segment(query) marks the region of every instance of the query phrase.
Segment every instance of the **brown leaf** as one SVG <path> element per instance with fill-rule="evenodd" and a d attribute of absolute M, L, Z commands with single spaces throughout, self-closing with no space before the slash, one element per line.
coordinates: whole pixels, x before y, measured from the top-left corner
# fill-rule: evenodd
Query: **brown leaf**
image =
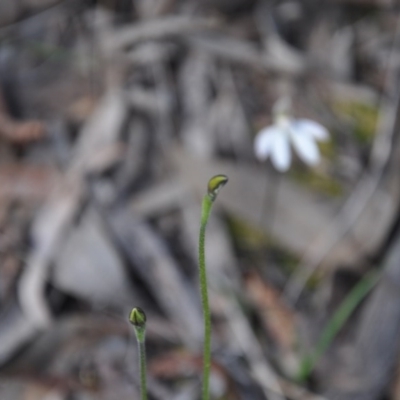
<path fill-rule="evenodd" d="M 245 284 L 250 299 L 256 307 L 260 314 L 265 328 L 270 334 L 279 346 L 284 350 L 291 350 L 295 344 L 296 340 L 295 321 L 295 317 L 293 311 L 284 303 L 280 294 L 273 286 L 262 280 L 260 276 L 255 273 L 251 273 L 246 277 Z"/>
<path fill-rule="evenodd" d="M 184 376 L 201 374 L 202 365 L 201 367 L 201 361 L 199 357 L 185 351 L 174 351 L 152 360 L 149 364 L 149 371 L 153 376 L 164 379 L 171 379 Z"/>
<path fill-rule="evenodd" d="M 19 144 L 25 144 L 40 139 L 45 136 L 46 133 L 44 124 L 41 122 L 36 120 L 24 121 L 16 121 L 9 113 L 3 94 L 0 89 L 0 136 L 11 142 Z"/>
<path fill-rule="evenodd" d="M 0 113 L 0 136 L 9 141 L 13 143 L 20 144 L 25 144 L 34 141 L 38 140 L 44 137 L 46 133 L 44 124 L 42 122 L 34 120 L 23 122 L 15 121 L 10 117 Z"/>
<path fill-rule="evenodd" d="M 177 350 L 179 351 L 172 351 L 157 358 L 152 360 L 149 364 L 149 373 L 155 377 L 163 379 L 172 379 L 183 378 L 193 376 L 199 376 L 202 372 L 203 365 L 201 357 L 187 351 Z M 233 399 L 237 399 L 237 390 L 234 381 L 224 366 L 217 362 L 212 361 L 211 368 L 211 373 L 222 381 L 226 389 L 227 398 Z"/>
<path fill-rule="evenodd" d="M 42 166 L 34 166 L 26 164 L 11 164 L 0 167 L 0 198 L 3 199 L 42 200 L 46 197 L 50 189 L 57 178 L 57 174 L 54 169 Z"/>

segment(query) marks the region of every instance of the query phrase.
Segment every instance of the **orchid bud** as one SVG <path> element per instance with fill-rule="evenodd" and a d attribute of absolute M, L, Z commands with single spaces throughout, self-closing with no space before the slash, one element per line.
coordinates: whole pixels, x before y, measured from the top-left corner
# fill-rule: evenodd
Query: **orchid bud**
<path fill-rule="evenodd" d="M 211 200 L 211 201 L 215 201 L 216 198 L 219 191 L 228 181 L 228 177 L 225 175 L 216 175 L 209 180 L 208 185 L 208 194 Z"/>
<path fill-rule="evenodd" d="M 129 318 L 130 323 L 135 327 L 142 328 L 144 328 L 146 323 L 146 316 L 144 312 L 141 308 L 137 307 L 135 309 L 134 307 L 130 313 Z"/>

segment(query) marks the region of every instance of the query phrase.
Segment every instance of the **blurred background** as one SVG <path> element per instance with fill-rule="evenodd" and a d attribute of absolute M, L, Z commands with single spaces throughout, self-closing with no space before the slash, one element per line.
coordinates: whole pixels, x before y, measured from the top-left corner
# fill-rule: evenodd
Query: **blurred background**
<path fill-rule="evenodd" d="M 150 400 L 199 400 L 202 368 L 202 315 L 198 286 L 197 246 L 201 203 L 209 177 L 223 172 L 230 180 L 220 193 L 207 228 L 206 252 L 213 324 L 212 399 L 400 400 L 399 340 L 400 334 L 400 145 L 399 140 L 400 58 L 400 10 L 396 0 L 60 0 L 0 0 L 0 399 L 5 400 L 119 400 L 139 398 L 139 380 L 136 344 L 126 317 L 132 307 L 139 306 L 147 313 L 147 345 Z M 286 130 L 278 126 L 272 110 L 283 99 L 291 99 L 290 121 L 312 119 L 328 130 L 330 138 L 313 146 L 321 154 L 313 165 L 304 164 Z M 292 152 L 288 171 L 276 171 L 268 156 L 261 161 L 254 154 L 254 141 L 260 129 L 274 126 Z"/>

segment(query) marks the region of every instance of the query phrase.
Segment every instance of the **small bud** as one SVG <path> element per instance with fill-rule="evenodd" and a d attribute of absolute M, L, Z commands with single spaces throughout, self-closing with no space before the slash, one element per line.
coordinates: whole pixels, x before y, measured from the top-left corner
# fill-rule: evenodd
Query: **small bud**
<path fill-rule="evenodd" d="M 228 181 L 228 177 L 225 175 L 216 175 L 209 180 L 208 185 L 208 194 L 213 202 L 216 198 L 219 191 Z"/>
<path fill-rule="evenodd" d="M 130 313 L 129 318 L 130 323 L 135 327 L 142 328 L 144 328 L 146 323 L 146 316 L 144 312 L 141 308 L 137 307 L 135 309 L 134 307 Z"/>

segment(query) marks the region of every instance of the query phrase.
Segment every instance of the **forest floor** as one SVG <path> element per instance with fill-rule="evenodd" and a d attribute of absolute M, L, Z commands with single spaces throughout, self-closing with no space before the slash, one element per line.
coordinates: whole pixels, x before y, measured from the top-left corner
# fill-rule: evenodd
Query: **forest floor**
<path fill-rule="evenodd" d="M 393 0 L 274 1 L 270 0 L 63 0 L 0 0 L 0 399 L 5 400 L 122 400 L 139 398 L 138 354 L 128 314 L 137 305 L 147 312 L 148 397 L 155 400 L 199 400 L 201 391 L 203 323 L 199 290 L 197 252 L 202 197 L 213 174 L 225 173 L 230 180 L 219 195 L 207 227 L 206 254 L 213 328 L 211 390 L 212 399 L 400 400 L 399 354 L 400 304 L 400 147 L 398 139 L 400 108 L 400 11 Z M 288 172 L 276 171 L 269 159 L 262 163 L 254 156 L 254 139 L 260 130 L 274 124 L 274 104 L 290 98 L 292 118 L 314 120 L 329 130 L 330 140 L 320 144 L 321 161 L 310 168 L 294 152 Z"/>

